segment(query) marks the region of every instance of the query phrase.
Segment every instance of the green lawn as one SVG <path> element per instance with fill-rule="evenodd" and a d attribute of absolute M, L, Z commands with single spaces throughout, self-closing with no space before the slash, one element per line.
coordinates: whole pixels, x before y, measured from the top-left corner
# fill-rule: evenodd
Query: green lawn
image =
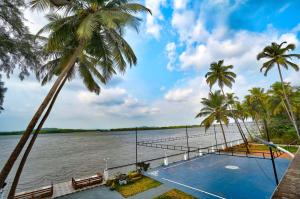
<path fill-rule="evenodd" d="M 132 196 L 150 189 L 153 188 L 157 187 L 161 185 L 161 183 L 148 177 L 144 176 L 142 178 L 130 184 L 119 186 L 116 187 L 116 189 L 122 196 L 126 198 L 130 196 Z"/>
<path fill-rule="evenodd" d="M 154 198 L 155 199 L 196 199 L 196 198 L 190 195 L 176 189 L 173 189 L 159 196 Z"/>
<path fill-rule="evenodd" d="M 259 150 L 257 151 L 264 150 L 269 150 L 268 146 L 264 145 L 250 144 L 250 150 L 256 151 Z M 291 152 L 292 153 L 296 153 L 298 149 L 299 148 L 294 146 L 288 147 L 284 146 L 286 147 L 282 147 L 285 149 Z M 233 148 L 243 149 L 241 150 L 246 150 L 245 146 L 244 145 L 240 145 Z"/>

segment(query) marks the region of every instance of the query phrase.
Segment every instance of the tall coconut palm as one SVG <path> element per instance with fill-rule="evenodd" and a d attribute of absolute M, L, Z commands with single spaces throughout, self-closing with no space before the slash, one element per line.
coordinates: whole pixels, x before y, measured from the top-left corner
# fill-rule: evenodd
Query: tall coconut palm
<path fill-rule="evenodd" d="M 264 89 L 260 88 L 253 88 L 249 90 L 251 95 L 249 97 L 251 102 L 257 109 L 262 118 L 263 123 L 266 134 L 267 141 L 270 142 L 270 137 L 269 133 L 268 122 L 270 115 L 270 104 L 269 100 L 270 100 L 269 96 L 264 92 Z M 269 145 L 269 148 L 272 164 L 276 182 L 277 186 L 278 184 L 278 179 L 277 174 L 276 167 L 273 155 L 272 149 Z"/>
<path fill-rule="evenodd" d="M 228 110 L 228 105 L 225 99 L 224 95 L 222 95 L 220 91 L 216 91 L 214 92 L 210 92 L 208 98 L 202 98 L 201 104 L 204 106 L 196 116 L 196 118 L 203 117 L 205 117 L 201 123 L 205 128 L 205 130 L 206 130 L 211 127 L 211 126 L 215 121 L 220 124 L 226 148 L 228 147 L 226 138 L 223 126 L 223 124 L 228 125 L 229 121 L 228 117 L 229 117 L 230 113 Z"/>
<path fill-rule="evenodd" d="M 252 122 L 253 120 L 255 124 L 258 130 L 258 131 L 263 138 L 263 133 L 261 129 L 259 124 L 259 120 L 261 119 L 259 114 L 259 110 L 257 110 L 257 107 L 252 102 L 251 96 L 250 95 L 246 95 L 248 96 L 245 96 L 243 103 L 243 108 L 244 106 L 245 113 L 251 116 Z"/>
<path fill-rule="evenodd" d="M 226 66 L 222 64 L 224 64 L 224 60 L 218 60 L 220 61 L 211 63 L 210 67 L 210 71 L 206 73 L 205 78 L 206 76 L 206 81 L 210 88 L 210 89 L 217 83 L 222 92 L 222 94 L 226 97 L 224 90 L 224 86 L 230 87 L 231 89 L 232 85 L 235 81 L 236 74 L 229 70 L 233 69 L 233 65 L 228 65 Z M 246 145 L 247 145 L 247 140 L 239 123 L 236 117 L 232 111 L 232 116 L 235 122 L 243 140 Z M 231 111 L 231 107 L 229 104 L 229 108 Z"/>
<path fill-rule="evenodd" d="M 271 89 L 267 92 L 270 94 L 270 100 L 271 104 L 272 114 L 277 115 L 283 112 L 283 111 L 286 112 L 290 120 L 292 119 L 291 115 L 288 109 L 288 106 L 285 100 L 284 95 L 282 88 L 281 82 L 275 82 L 275 83 L 271 85 Z M 286 85 L 284 85 L 286 93 L 289 99 L 291 99 L 292 95 L 292 88 L 289 83 L 283 83 Z M 293 112 L 297 111 L 296 110 L 296 107 L 292 104 L 291 104 Z"/>
<path fill-rule="evenodd" d="M 248 112 L 241 102 L 237 101 L 236 101 L 234 105 L 234 108 L 236 112 L 237 117 L 241 120 L 251 140 L 253 140 L 253 138 L 245 122 L 245 121 L 248 117 L 249 116 Z"/>
<path fill-rule="evenodd" d="M 259 117 L 262 120 L 269 118 L 270 114 L 270 100 L 267 94 L 265 93 L 263 88 L 255 87 L 249 90 L 250 94 L 251 95 L 246 95 L 245 97 L 251 105 L 252 110 L 255 112 L 255 117 Z"/>
<path fill-rule="evenodd" d="M 123 38 L 124 27 L 132 27 L 137 30 L 141 20 L 132 14 L 151 11 L 145 7 L 136 3 L 130 3 L 126 0 L 89 0 L 85 1 L 79 0 L 75 0 L 64 7 L 60 7 L 60 10 L 65 10 L 65 13 L 59 14 L 51 14 L 47 16 L 50 22 L 38 33 L 48 32 L 49 36 L 46 40 L 44 52 L 47 56 L 47 60 L 51 60 L 45 66 L 39 76 L 43 78 L 43 82 L 46 82 L 52 78 L 53 74 L 58 76 L 52 87 L 33 117 L 12 153 L 3 168 L 0 175 L 0 186 L 2 186 L 14 163 L 22 150 L 35 126 L 49 103 L 53 98 L 64 78 L 71 77 L 77 70 L 82 77 L 84 82 L 88 89 L 96 93 L 100 93 L 100 87 L 94 78 L 98 79 L 100 82 L 104 83 L 114 74 L 118 71 L 124 73 L 128 64 L 135 65 L 137 61 L 135 54 L 129 45 Z M 31 3 L 33 8 L 48 9 L 51 4 L 49 0 L 35 0 Z"/>
<path fill-rule="evenodd" d="M 263 63 L 263 64 L 260 70 L 261 72 L 264 71 L 264 75 L 266 76 L 271 69 L 275 66 L 277 66 L 278 71 L 282 85 L 282 89 L 285 100 L 287 104 L 288 112 L 288 114 L 290 114 L 291 121 L 293 124 L 299 138 L 300 140 L 300 134 L 299 130 L 294 114 L 293 110 L 285 90 L 281 67 L 287 69 L 290 67 L 294 69 L 295 71 L 299 71 L 299 66 L 290 60 L 293 58 L 300 58 L 300 54 L 291 53 L 290 55 L 289 51 L 293 51 L 295 49 L 295 45 L 293 44 L 287 44 L 287 42 L 283 42 L 279 44 L 278 44 L 274 42 L 270 45 L 265 47 L 262 52 L 260 52 L 257 56 L 257 60 L 263 59 L 267 59 L 267 61 Z"/>
<path fill-rule="evenodd" d="M 60 85 L 57 91 L 53 97 L 45 113 L 37 127 L 26 149 L 22 157 L 15 175 L 10 191 L 8 195 L 8 198 L 14 198 L 15 192 L 21 176 L 22 171 L 25 165 L 27 159 L 35 142 L 38 135 L 44 124 L 52 109 L 55 102 L 60 91 L 63 87 L 67 79 L 67 77 L 66 76 Z"/>
<path fill-rule="evenodd" d="M 231 88 L 233 83 L 235 82 L 236 74 L 229 70 L 233 69 L 233 65 L 224 66 L 224 60 L 218 60 L 220 61 L 211 63 L 210 67 L 210 71 L 206 73 L 205 77 L 210 89 L 217 83 L 222 92 L 222 93 L 225 97 L 224 89 L 224 86 Z"/>

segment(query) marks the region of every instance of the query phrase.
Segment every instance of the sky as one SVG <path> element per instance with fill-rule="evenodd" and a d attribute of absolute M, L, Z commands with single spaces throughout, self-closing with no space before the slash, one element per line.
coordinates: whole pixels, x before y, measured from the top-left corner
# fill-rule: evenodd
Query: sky
<path fill-rule="evenodd" d="M 152 15 L 140 15 L 143 20 L 139 33 L 127 29 L 125 37 L 136 53 L 139 64 L 127 70 L 125 74 L 116 75 L 107 85 L 102 85 L 100 95 L 89 92 L 83 85 L 82 80 L 78 77 L 67 83 L 62 90 L 52 111 L 44 127 L 97 129 L 144 126 L 159 126 L 200 124 L 201 119 L 195 119 L 195 115 L 201 110 L 200 98 L 207 97 L 209 90 L 204 77 L 211 63 L 223 59 L 226 65 L 235 65 L 233 70 L 237 75 L 236 82 L 232 89 L 226 88 L 225 92 L 233 92 L 241 99 L 246 95 L 249 89 L 254 86 L 266 88 L 279 79 L 278 73 L 274 68 L 266 77 L 259 71 L 262 62 L 256 60 L 256 55 L 267 45 L 274 41 L 278 43 L 284 41 L 300 46 L 300 17 L 298 9 L 300 5 L 300 1 L 286 0 L 203 0 L 199 1 L 187 0 L 146 0 L 141 2 L 152 10 Z M 8 90 L 5 95 L 4 110 L 0 115 L 0 131 L 24 130 L 37 108 L 50 88 L 51 82 L 43 87 L 32 75 L 21 82 L 16 73 L 9 79 L 4 79 Z M 23 12 L 27 20 L 26 23 L 32 33 L 36 33 L 47 22 L 44 17 L 45 13 L 32 11 L 27 9 Z M 299 73 L 291 69 L 284 72 L 284 79 L 295 85 L 300 85 Z M 300 47 L 294 51 L 299 53 Z M 293 60 L 298 64 L 298 60 Z"/>

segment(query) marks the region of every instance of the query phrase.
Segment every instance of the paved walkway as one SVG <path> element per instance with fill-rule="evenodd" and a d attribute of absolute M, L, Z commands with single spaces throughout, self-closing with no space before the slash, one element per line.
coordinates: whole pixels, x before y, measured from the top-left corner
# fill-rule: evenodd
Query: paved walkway
<path fill-rule="evenodd" d="M 153 188 L 144 192 L 143 192 L 131 197 L 128 198 L 130 199 L 153 199 L 153 198 L 163 194 L 164 193 L 172 189 L 172 188 L 169 187 L 164 184 L 161 185 L 155 188 Z"/>
<path fill-rule="evenodd" d="M 85 190 L 67 195 L 65 196 L 59 197 L 59 199 L 125 199 L 116 191 L 110 191 L 108 187 L 104 186 L 99 186 L 101 187 L 97 187 L 87 190 Z"/>
<path fill-rule="evenodd" d="M 83 199 L 81 198 L 88 199 L 124 199 L 124 197 L 116 191 L 110 191 L 108 187 L 104 186 L 101 186 L 97 187 L 86 190 L 81 191 L 67 195 L 58 198 L 61 199 Z M 159 186 L 138 194 L 134 196 L 130 197 L 127 198 L 129 199 L 152 199 L 170 190 L 171 190 L 171 188 L 163 184 Z"/>
<path fill-rule="evenodd" d="M 286 173 L 286 174 L 280 183 L 274 194 L 272 198 L 275 199 L 299 199 L 300 197 L 300 149 L 298 149 L 298 151 L 296 154 L 294 159 L 290 165 Z"/>

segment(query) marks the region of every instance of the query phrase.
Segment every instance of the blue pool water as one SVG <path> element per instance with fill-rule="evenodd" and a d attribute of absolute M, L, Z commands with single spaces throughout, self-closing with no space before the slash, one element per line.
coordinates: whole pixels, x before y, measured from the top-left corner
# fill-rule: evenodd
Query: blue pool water
<path fill-rule="evenodd" d="M 270 159 L 250 158 L 231 156 L 211 154 L 187 161 L 184 161 L 172 164 L 166 167 L 159 167 L 148 171 L 146 175 L 173 187 L 183 191 L 201 199 L 223 198 L 242 199 L 259 199 L 270 198 L 276 186 L 271 161 Z M 290 160 L 282 158 L 277 158 L 275 162 L 279 179 L 281 179 L 288 167 Z"/>

